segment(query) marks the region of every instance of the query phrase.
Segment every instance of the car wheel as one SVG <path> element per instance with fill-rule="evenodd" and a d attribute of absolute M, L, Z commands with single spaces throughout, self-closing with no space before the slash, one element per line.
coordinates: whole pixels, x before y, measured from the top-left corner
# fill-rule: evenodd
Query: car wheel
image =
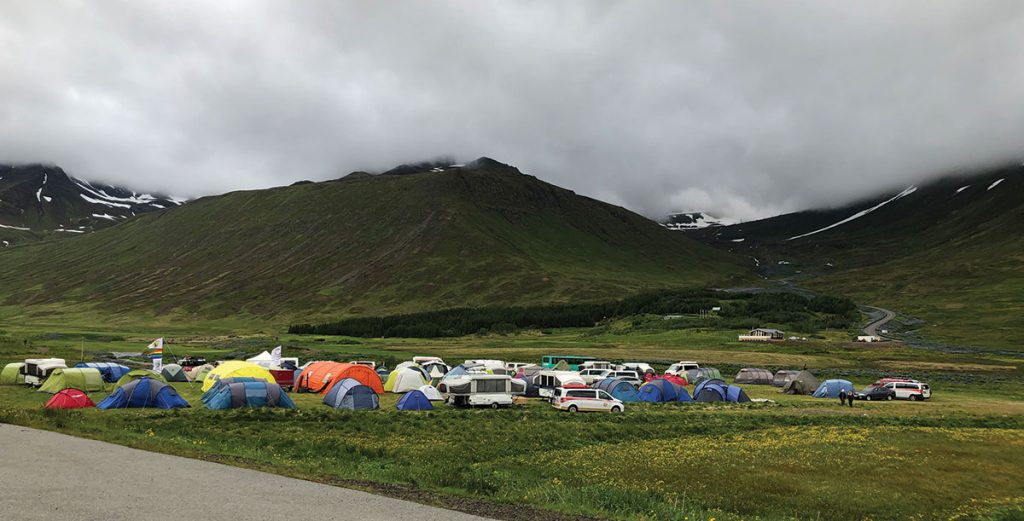
<path fill-rule="evenodd" d="M 913 401 L 918 401 L 919 399 L 918 395 L 914 394 L 910 395 L 910 400 Z"/>
<path fill-rule="evenodd" d="M 893 396 L 894 395 L 890 394 L 888 396 L 887 394 L 886 400 L 889 401 L 893 400 Z"/>
<path fill-rule="evenodd" d="M 499 404 L 496 402 L 495 402 L 491 404 L 491 408 L 493 409 L 497 409 L 499 408 Z"/>
<path fill-rule="evenodd" d="M 613 406 L 611 409 L 611 412 L 614 413 L 618 413 L 622 412 L 622 411 L 621 407 L 617 406 Z"/>
<path fill-rule="evenodd" d="M 574 413 L 578 412 L 578 407 L 575 405 L 571 405 L 568 407 L 568 411 L 572 413 Z"/>
<path fill-rule="evenodd" d="M 872 397 L 869 395 L 864 398 L 868 401 L 872 401 Z"/>

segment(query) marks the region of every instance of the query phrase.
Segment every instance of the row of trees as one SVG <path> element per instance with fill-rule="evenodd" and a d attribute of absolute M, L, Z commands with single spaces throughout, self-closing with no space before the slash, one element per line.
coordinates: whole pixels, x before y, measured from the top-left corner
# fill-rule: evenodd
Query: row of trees
<path fill-rule="evenodd" d="M 290 326 L 289 333 L 298 334 L 340 335 L 370 338 L 383 337 L 431 338 L 460 336 L 486 331 L 503 333 L 525 328 L 540 329 L 570 327 L 590 327 L 603 320 L 645 314 L 692 314 L 722 306 L 721 314 L 731 324 L 745 319 L 753 323 L 793 324 L 798 322 L 823 321 L 832 324 L 849 324 L 856 319 L 856 307 L 851 300 L 834 297 L 818 297 L 810 298 L 788 293 L 734 293 L 705 290 L 669 290 L 635 295 L 619 300 L 606 302 L 517 307 L 460 308 L 437 311 L 375 317 L 358 317 L 320 324 L 298 324 Z"/>

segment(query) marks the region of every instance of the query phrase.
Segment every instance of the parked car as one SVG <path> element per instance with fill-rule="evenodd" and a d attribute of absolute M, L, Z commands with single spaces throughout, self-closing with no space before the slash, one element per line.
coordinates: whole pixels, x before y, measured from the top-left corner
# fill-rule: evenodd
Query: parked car
<path fill-rule="evenodd" d="M 608 372 L 603 378 L 621 379 L 637 387 L 643 384 L 644 382 L 637 371 L 629 370 L 617 370 Z"/>
<path fill-rule="evenodd" d="M 912 401 L 917 401 L 930 399 L 931 393 L 929 385 L 921 382 L 892 382 L 884 384 L 884 387 L 889 388 L 893 390 L 897 399 L 908 399 Z"/>
<path fill-rule="evenodd" d="M 869 401 L 890 400 L 894 399 L 895 393 L 892 389 L 882 386 L 877 386 L 873 385 L 865 388 L 854 396 L 858 399 Z"/>
<path fill-rule="evenodd" d="M 665 372 L 666 375 L 677 376 L 684 375 L 688 370 L 695 369 L 699 369 L 700 365 L 696 362 L 692 361 L 680 361 L 670 366 Z"/>
<path fill-rule="evenodd" d="M 351 361 L 348 363 L 356 365 L 363 365 L 371 368 L 372 369 L 376 369 L 376 362 L 372 361 Z"/>
<path fill-rule="evenodd" d="M 609 373 L 614 372 L 607 369 L 584 369 L 579 372 L 580 376 L 587 385 L 591 385 L 597 381 L 607 378 Z"/>
<path fill-rule="evenodd" d="M 552 403 L 556 409 L 572 412 L 589 411 L 619 413 L 625 411 L 623 402 L 613 397 L 605 391 L 597 389 L 576 389 L 556 388 Z"/>
<path fill-rule="evenodd" d="M 646 374 L 656 374 L 656 371 L 653 367 L 646 363 L 634 362 L 626 362 L 616 367 L 617 370 L 632 370 L 637 372 L 642 377 Z"/>

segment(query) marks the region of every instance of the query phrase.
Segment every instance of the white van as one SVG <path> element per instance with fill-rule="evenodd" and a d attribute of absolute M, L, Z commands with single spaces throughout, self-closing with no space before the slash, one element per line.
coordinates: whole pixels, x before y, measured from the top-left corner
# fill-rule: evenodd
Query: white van
<path fill-rule="evenodd" d="M 567 385 L 575 384 L 579 386 L 586 386 L 586 383 L 579 373 L 572 371 L 544 370 L 533 377 L 533 383 L 538 389 L 538 396 L 546 398 L 550 398 L 554 396 L 555 389 Z"/>
<path fill-rule="evenodd" d="M 895 393 L 895 399 L 907 399 L 912 401 L 916 401 L 930 399 L 931 393 L 929 385 L 921 382 L 911 382 L 890 382 L 885 384 L 884 387 L 892 389 Z"/>
<path fill-rule="evenodd" d="M 683 375 L 689 370 L 694 369 L 699 369 L 700 365 L 696 362 L 692 361 L 680 361 L 670 366 L 665 372 L 666 375 L 678 376 Z"/>
<path fill-rule="evenodd" d="M 571 412 L 588 411 L 593 411 L 619 413 L 624 410 L 624 403 L 603 390 L 595 389 L 570 389 L 558 388 L 552 400 L 552 406 L 558 409 Z"/>
<path fill-rule="evenodd" d="M 513 395 L 523 395 L 526 391 L 524 382 L 513 379 L 509 376 L 478 373 L 469 373 L 440 382 L 437 387 L 438 391 L 445 396 L 448 403 L 458 406 L 487 406 L 494 408 L 513 405 Z"/>
<path fill-rule="evenodd" d="M 629 370 L 636 371 L 640 377 L 646 374 L 656 374 L 655 369 L 647 363 L 633 362 L 626 362 L 616 367 L 616 370 Z"/>
<path fill-rule="evenodd" d="M 584 370 L 600 369 L 601 370 L 609 370 L 613 369 L 613 363 L 606 361 L 594 361 L 592 360 L 583 362 L 579 367 L 581 371 Z"/>

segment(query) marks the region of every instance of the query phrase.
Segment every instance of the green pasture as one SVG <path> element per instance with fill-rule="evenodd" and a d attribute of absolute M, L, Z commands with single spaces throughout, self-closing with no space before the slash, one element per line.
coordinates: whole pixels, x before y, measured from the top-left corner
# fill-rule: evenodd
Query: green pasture
<path fill-rule="evenodd" d="M 441 355 L 451 364 L 474 357 L 536 362 L 543 354 L 575 353 L 616 360 L 670 361 L 690 358 L 722 369 L 729 379 L 738 367 L 810 368 L 821 377 L 838 376 L 852 380 L 859 389 L 885 374 L 907 374 L 928 379 L 936 396 L 929 402 L 857 403 L 855 407 L 840 407 L 837 401 L 784 395 L 771 386 L 744 386 L 751 398 L 771 401 L 751 404 L 630 404 L 623 415 L 561 413 L 538 399 L 506 410 L 460 410 L 441 405 L 429 412 L 396 412 L 396 395 L 384 395 L 379 412 L 335 411 L 321 404 L 318 395 L 292 394 L 298 409 L 211 411 L 199 407 L 199 385 L 173 384 L 194 407 L 186 410 L 48 411 L 41 408 L 48 396 L 25 387 L 0 387 L 0 422 L 30 426 L 157 451 L 216 461 L 388 494 L 396 487 L 418 491 L 417 500 L 457 508 L 462 497 L 544 510 L 571 518 L 582 515 L 624 520 L 753 519 L 1017 519 L 1024 515 L 1024 387 L 1018 359 L 991 354 L 961 355 L 918 350 L 890 344 L 859 345 L 844 341 L 847 332 L 826 332 L 811 340 L 770 345 L 737 343 L 734 332 L 695 329 L 643 332 L 608 329 L 574 329 L 441 339 L 365 339 L 267 334 L 227 335 L 185 329 L 166 332 L 144 329 L 115 332 L 54 327 L 4 327 L 0 333 L 0 363 L 36 356 L 97 359 L 112 351 L 138 351 L 156 336 L 166 336 L 168 352 L 219 359 L 242 358 L 282 343 L 286 355 L 314 359 L 397 361 L 419 354 Z M 106 393 L 91 394 L 98 402 Z"/>

